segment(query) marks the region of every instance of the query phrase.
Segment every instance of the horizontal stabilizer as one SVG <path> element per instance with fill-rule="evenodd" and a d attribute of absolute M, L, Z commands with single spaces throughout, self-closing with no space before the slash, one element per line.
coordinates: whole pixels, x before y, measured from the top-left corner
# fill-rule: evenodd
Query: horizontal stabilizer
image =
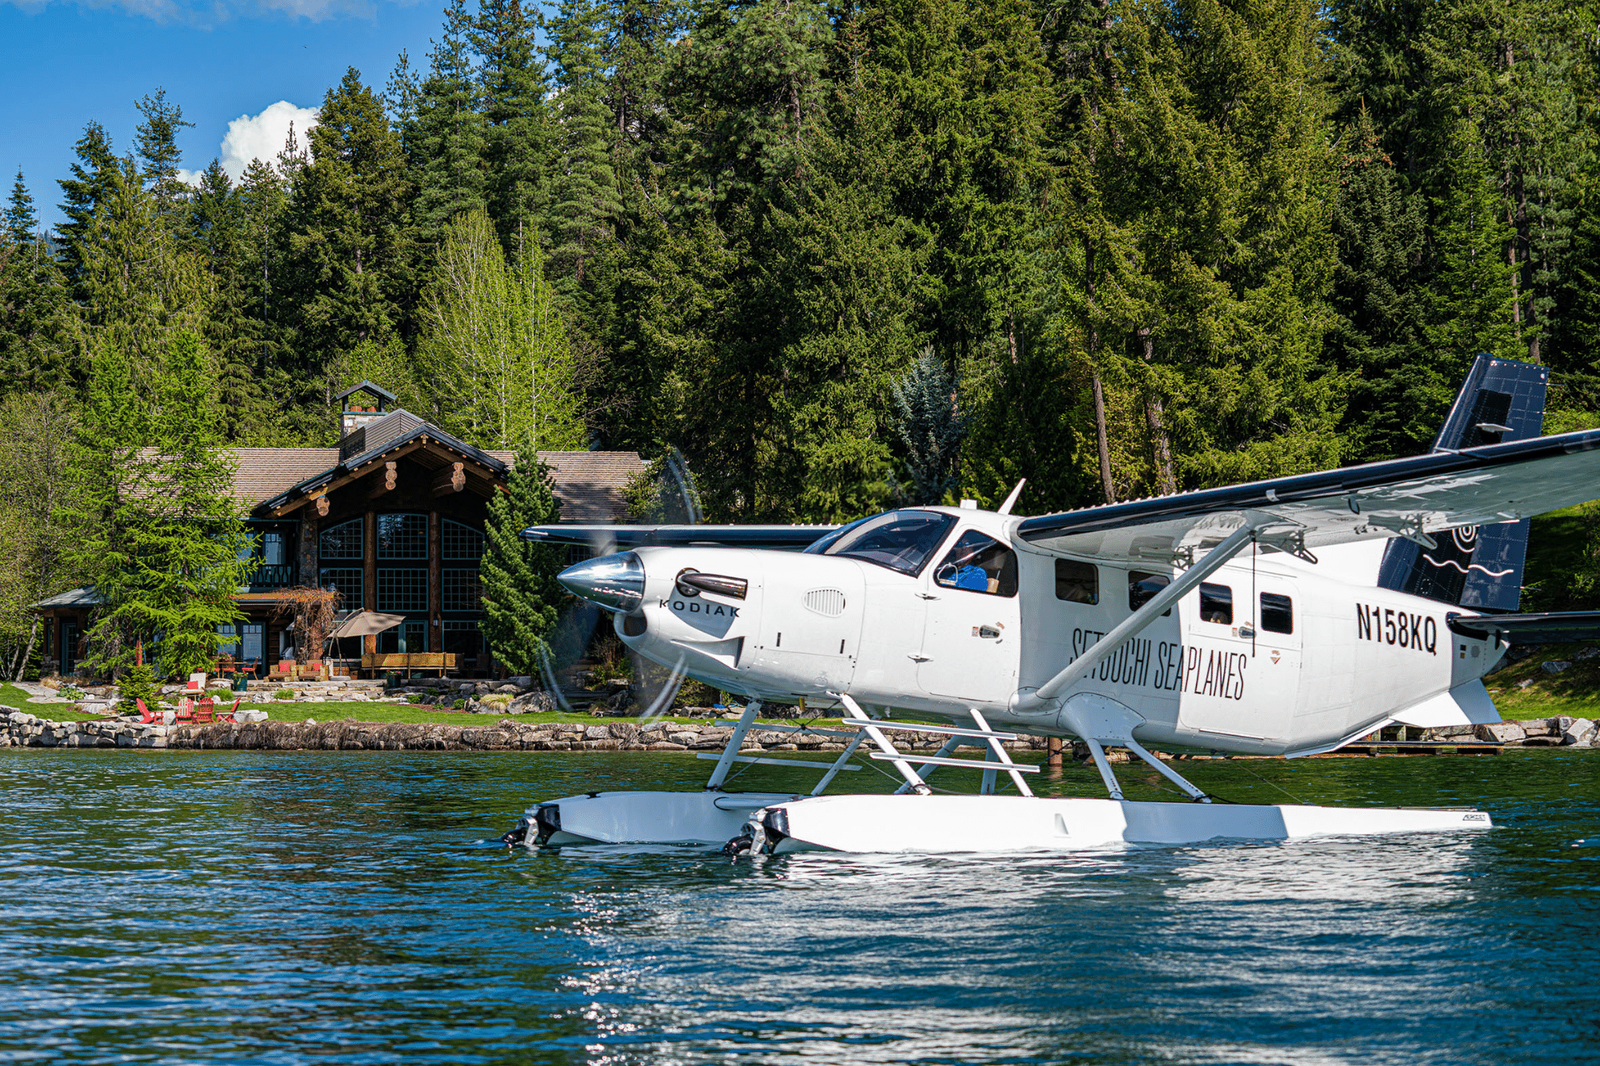
<path fill-rule="evenodd" d="M 1475 680 L 1457 686 L 1420 703 L 1393 713 L 1394 720 L 1402 724 L 1423 728 L 1436 728 L 1491 724 L 1502 720 L 1482 681 Z"/>
<path fill-rule="evenodd" d="M 831 525 L 666 525 L 650 526 L 603 524 L 563 524 L 527 528 L 522 535 L 527 539 L 543 543 L 583 546 L 605 545 L 607 550 L 624 550 L 644 546 L 710 546 L 801 550 L 838 527 Z"/>
<path fill-rule="evenodd" d="M 1600 611 L 1482 616 L 1449 616 L 1448 626 L 1457 633 L 1478 638 L 1497 636 L 1513 644 L 1563 643 L 1584 640 L 1600 640 Z"/>

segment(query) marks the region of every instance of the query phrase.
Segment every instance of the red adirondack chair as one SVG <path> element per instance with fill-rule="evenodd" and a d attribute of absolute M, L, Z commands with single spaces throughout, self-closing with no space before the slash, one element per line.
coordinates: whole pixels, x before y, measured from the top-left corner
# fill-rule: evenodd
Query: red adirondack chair
<path fill-rule="evenodd" d="M 185 696 L 179 703 L 175 718 L 175 722 L 194 722 L 194 702 L 189 698 Z"/>
<path fill-rule="evenodd" d="M 214 720 L 215 714 L 214 710 L 215 702 L 211 696 L 204 696 L 196 705 L 193 712 L 193 721 L 197 724 L 205 724 L 210 723 Z"/>
<path fill-rule="evenodd" d="M 151 711 L 147 706 L 142 699 L 136 699 L 135 702 L 137 707 L 141 713 L 140 724 L 162 724 L 163 719 L 161 714 Z"/>
<path fill-rule="evenodd" d="M 236 722 L 235 715 L 239 706 L 242 701 L 242 697 L 236 699 L 228 710 L 217 713 L 216 720 L 220 722 Z"/>

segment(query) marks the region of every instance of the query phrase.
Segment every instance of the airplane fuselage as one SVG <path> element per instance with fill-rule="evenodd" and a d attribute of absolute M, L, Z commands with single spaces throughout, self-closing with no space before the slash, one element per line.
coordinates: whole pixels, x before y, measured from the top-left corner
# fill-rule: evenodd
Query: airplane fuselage
<path fill-rule="evenodd" d="M 975 707 L 993 724 L 1040 734 L 1070 734 L 1059 708 L 1066 699 L 1087 693 L 1114 701 L 1143 719 L 1132 735 L 1149 745 L 1246 753 L 1301 754 L 1331 748 L 1417 709 L 1464 699 L 1488 700 L 1479 682 L 1505 649 L 1450 631 L 1445 604 L 1342 579 L 1332 561 L 1316 566 L 1283 553 L 1246 550 L 1050 701 L 1025 698 L 1124 621 L 1179 571 L 1169 558 L 1137 569 L 1043 551 L 1012 535 L 1020 519 L 972 509 L 926 508 L 915 512 L 933 516 L 914 551 L 897 553 L 891 539 L 845 554 L 708 547 L 641 547 L 632 553 L 643 569 L 642 599 L 616 616 L 617 633 L 639 654 L 731 693 L 771 701 L 831 705 L 830 693 L 849 692 L 857 702 L 938 719 L 966 721 Z M 681 578 L 707 574 L 694 587 Z"/>

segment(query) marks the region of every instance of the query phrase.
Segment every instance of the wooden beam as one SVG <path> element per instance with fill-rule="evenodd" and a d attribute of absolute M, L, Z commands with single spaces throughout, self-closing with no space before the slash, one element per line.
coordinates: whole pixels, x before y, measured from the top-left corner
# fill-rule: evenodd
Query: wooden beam
<path fill-rule="evenodd" d="M 467 481 L 464 462 L 457 461 L 446 465 L 432 478 L 431 489 L 433 496 L 440 496 L 452 493 L 460 493 L 466 486 Z"/>
<path fill-rule="evenodd" d="M 381 475 L 370 488 L 367 495 L 369 499 L 378 497 L 397 488 L 397 461 L 388 461 L 384 465 Z"/>
<path fill-rule="evenodd" d="M 413 441 L 395 450 L 380 455 L 356 468 L 333 479 L 316 491 L 326 494 L 372 472 L 374 463 L 396 460 L 424 447 L 421 441 Z M 314 501 L 312 496 L 300 496 L 279 507 L 272 510 L 271 517 L 282 517 Z"/>

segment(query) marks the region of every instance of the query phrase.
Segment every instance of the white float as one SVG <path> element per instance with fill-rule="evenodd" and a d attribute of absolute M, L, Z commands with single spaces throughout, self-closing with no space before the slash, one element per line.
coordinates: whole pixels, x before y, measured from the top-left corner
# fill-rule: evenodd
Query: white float
<path fill-rule="evenodd" d="M 644 791 L 636 792 L 599 792 L 561 798 L 530 807 L 524 817 L 525 843 L 546 845 L 646 843 L 721 845 L 737 835 L 758 810 L 799 797 L 792 793 L 754 793 Z"/>
<path fill-rule="evenodd" d="M 1277 841 L 1326 836 L 1450 832 L 1491 828 L 1491 818 L 1481 811 L 1453 809 L 1369 809 L 1290 805 L 1242 805 L 985 795 L 833 795 L 782 801 L 756 812 L 747 825 L 752 852 L 770 854 L 807 850 L 877 853 L 1022 852 L 1075 851 L 1125 845 L 1179 845 L 1223 839 Z"/>

